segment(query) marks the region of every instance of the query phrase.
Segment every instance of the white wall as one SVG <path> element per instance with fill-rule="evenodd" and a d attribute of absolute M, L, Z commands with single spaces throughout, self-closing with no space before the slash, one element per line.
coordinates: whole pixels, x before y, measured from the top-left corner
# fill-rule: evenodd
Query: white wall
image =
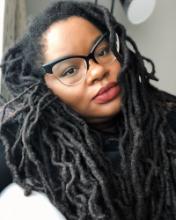
<path fill-rule="evenodd" d="M 136 42 L 140 51 L 143 55 L 148 57 L 152 59 L 156 66 L 157 77 L 161 80 L 154 84 L 159 88 L 176 95 L 176 70 L 175 66 L 176 62 L 176 12 L 175 14 L 176 6 L 176 0 L 158 0 L 155 9 L 153 13 L 149 19 L 143 23 L 139 25 L 134 25 L 130 24 L 126 17 L 118 0 L 116 0 L 114 14 L 118 21 L 122 23 L 127 28 L 127 32 Z M 48 4 L 54 0 L 27 0 L 27 5 L 28 13 L 29 17 L 35 15 L 40 11 Z M 110 8 L 110 0 L 98 0 L 99 4 L 102 4 Z M 90 2 L 94 2 L 93 0 Z"/>

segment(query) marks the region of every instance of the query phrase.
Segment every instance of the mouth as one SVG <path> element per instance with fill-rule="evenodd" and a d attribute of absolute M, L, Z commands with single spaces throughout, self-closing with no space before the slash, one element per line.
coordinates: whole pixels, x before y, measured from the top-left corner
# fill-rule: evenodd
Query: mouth
<path fill-rule="evenodd" d="M 115 98 L 120 94 L 121 89 L 117 82 L 110 82 L 112 83 L 108 83 L 105 87 L 102 87 L 94 97 L 93 99 L 96 103 L 101 104 L 106 103 L 113 100 Z"/>

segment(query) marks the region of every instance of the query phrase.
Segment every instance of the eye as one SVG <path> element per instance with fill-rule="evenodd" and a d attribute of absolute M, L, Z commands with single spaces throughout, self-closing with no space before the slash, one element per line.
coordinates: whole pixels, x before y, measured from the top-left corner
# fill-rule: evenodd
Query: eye
<path fill-rule="evenodd" d="M 70 77 L 78 73 L 79 69 L 73 66 L 74 67 L 69 67 L 64 70 L 60 76 L 61 77 Z"/>
<path fill-rule="evenodd" d="M 105 56 L 109 54 L 110 52 L 110 47 L 108 46 L 103 48 L 102 48 L 97 51 L 96 52 L 95 56 L 98 57 Z"/>

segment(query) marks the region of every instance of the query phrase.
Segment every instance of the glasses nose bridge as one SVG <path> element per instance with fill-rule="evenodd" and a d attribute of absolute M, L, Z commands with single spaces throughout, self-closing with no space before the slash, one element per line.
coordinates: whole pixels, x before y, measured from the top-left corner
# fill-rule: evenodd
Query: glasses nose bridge
<path fill-rule="evenodd" d="M 96 63 L 98 63 L 95 57 L 94 52 L 93 50 L 86 58 L 85 56 L 85 58 L 87 65 L 87 70 L 89 69 L 90 63 L 89 65 L 89 60 L 91 60 L 91 59 Z"/>

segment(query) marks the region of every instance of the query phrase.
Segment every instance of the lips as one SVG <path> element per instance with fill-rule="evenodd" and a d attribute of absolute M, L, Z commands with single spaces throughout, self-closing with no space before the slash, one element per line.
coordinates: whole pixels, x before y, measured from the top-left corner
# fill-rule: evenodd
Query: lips
<path fill-rule="evenodd" d="M 111 82 L 109 83 L 104 87 L 102 87 L 94 97 L 93 100 L 96 104 L 105 104 L 111 102 L 117 98 L 118 98 L 121 92 L 121 88 L 119 84 L 118 83 L 118 82 L 113 81 L 115 82 Z"/>
<path fill-rule="evenodd" d="M 103 86 L 93 98 L 94 99 L 98 96 L 106 92 L 112 88 L 112 87 L 117 86 L 118 83 L 116 82 L 110 82 L 112 83 L 108 83 L 104 88 Z"/>

